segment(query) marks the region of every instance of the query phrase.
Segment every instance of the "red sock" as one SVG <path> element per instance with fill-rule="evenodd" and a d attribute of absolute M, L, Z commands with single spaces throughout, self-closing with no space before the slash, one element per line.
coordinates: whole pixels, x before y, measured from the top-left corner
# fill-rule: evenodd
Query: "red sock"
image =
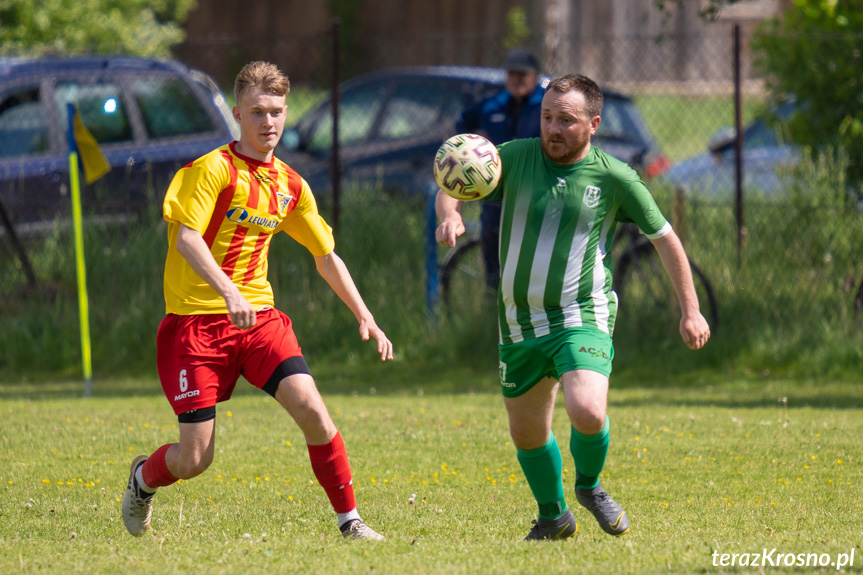
<path fill-rule="evenodd" d="M 166 444 L 157 449 L 144 463 L 142 467 L 142 476 L 147 487 L 153 489 L 170 485 L 178 481 L 168 469 L 165 459 L 165 455 L 167 451 L 173 444 Z"/>
<path fill-rule="evenodd" d="M 313 471 L 318 481 L 324 489 L 336 513 L 346 513 L 356 508 L 356 503 L 352 483 L 352 475 L 344 443 L 338 431 L 329 444 L 316 446 L 307 445 Z"/>

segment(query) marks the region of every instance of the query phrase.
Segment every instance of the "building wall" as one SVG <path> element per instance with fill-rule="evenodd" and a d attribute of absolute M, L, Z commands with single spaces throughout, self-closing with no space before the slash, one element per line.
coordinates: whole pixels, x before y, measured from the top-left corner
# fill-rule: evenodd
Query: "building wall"
<path fill-rule="evenodd" d="M 316 80 L 329 65 L 328 52 L 330 42 L 326 34 L 333 20 L 324 0 L 197 0 L 197 5 L 185 23 L 187 39 L 175 52 L 177 57 L 189 65 L 210 73 L 224 87 L 230 86 L 236 74 L 245 63 L 252 60 L 266 60 L 275 63 L 291 77 L 292 81 L 307 82 Z"/>
<path fill-rule="evenodd" d="M 526 16 L 530 34 L 525 43 L 538 54 L 550 74 L 581 72 L 603 83 L 623 87 L 727 85 L 732 76 L 732 25 L 741 24 L 744 53 L 742 58 L 743 78 L 750 78 L 752 67 L 747 44 L 757 22 L 781 12 L 791 0 L 742 0 L 723 9 L 718 20 L 706 23 L 699 13 L 709 0 L 667 1 L 667 12 L 657 11 L 654 0 L 439 0 L 432 2 L 415 0 L 359 0 L 342 2 L 341 50 L 342 78 L 383 67 L 438 64 L 500 66 L 511 36 L 506 18 L 512 9 L 521 9 Z M 229 85 L 238 68 L 251 59 L 266 59 L 283 67 L 294 82 L 325 84 L 331 73 L 332 38 L 330 34 L 333 17 L 327 0 L 200 0 L 186 23 L 188 40 L 175 51 L 179 58 L 214 75 L 223 86 Z"/>

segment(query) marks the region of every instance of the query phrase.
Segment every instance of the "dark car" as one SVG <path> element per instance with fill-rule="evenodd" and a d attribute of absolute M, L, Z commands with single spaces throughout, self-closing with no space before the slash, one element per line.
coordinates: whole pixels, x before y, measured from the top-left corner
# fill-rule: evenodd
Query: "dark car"
<path fill-rule="evenodd" d="M 443 141 L 453 135 L 456 118 L 463 108 L 504 89 L 505 70 L 492 68 L 440 66 L 391 69 L 359 76 L 343 84 L 340 89 L 339 132 L 342 181 L 347 184 L 424 194 L 433 181 L 432 164 L 435 153 Z M 604 91 L 605 102 L 600 127 L 592 142 L 598 147 L 649 175 L 658 175 L 669 165 L 630 98 L 612 91 Z M 286 129 L 276 155 L 303 175 L 317 195 L 327 197 L 331 190 L 330 162 L 332 138 L 332 107 L 328 100 L 310 111 L 294 127 Z"/>
<path fill-rule="evenodd" d="M 75 102 L 86 126 L 98 142 L 111 167 L 110 172 L 99 180 L 82 188 L 82 202 L 85 213 L 91 215 L 127 215 L 147 205 L 159 204 L 170 180 L 179 168 L 213 149 L 234 139 L 236 126 L 219 88 L 207 75 L 176 62 L 128 57 L 95 57 L 0 60 L 0 197 L 20 233 L 38 232 L 57 217 L 65 218 L 70 215 L 67 130 L 67 102 Z"/>
<path fill-rule="evenodd" d="M 800 156 L 799 149 L 788 143 L 783 131 L 795 108 L 795 103 L 791 101 L 762 116 L 744 128 L 743 167 L 743 188 L 748 193 L 760 193 L 767 197 L 782 197 L 789 185 Z M 732 199 L 735 192 L 736 182 L 735 164 L 736 160 L 736 134 L 733 128 L 723 128 L 712 138 L 706 153 L 684 160 L 670 169 L 665 176 L 673 185 L 680 187 L 692 196 L 713 199 Z"/>

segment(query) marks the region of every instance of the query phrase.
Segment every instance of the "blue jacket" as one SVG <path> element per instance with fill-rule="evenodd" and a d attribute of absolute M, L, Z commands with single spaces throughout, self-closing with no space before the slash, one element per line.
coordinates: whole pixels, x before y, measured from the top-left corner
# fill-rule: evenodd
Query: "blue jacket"
<path fill-rule="evenodd" d="M 485 99 L 471 107 L 464 110 L 460 114 L 455 126 L 457 133 L 479 133 L 489 139 L 493 144 L 498 145 L 516 139 L 523 138 L 540 137 L 540 118 L 541 104 L 545 89 L 541 82 L 529 97 L 521 110 L 517 124 L 513 126 L 509 117 L 510 94 L 505 90 Z"/>

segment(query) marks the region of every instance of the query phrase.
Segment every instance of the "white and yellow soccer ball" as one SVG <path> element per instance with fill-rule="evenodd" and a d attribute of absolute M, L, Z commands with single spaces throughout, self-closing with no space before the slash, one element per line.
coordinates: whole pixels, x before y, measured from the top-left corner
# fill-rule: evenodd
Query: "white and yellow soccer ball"
<path fill-rule="evenodd" d="M 501 176 L 501 160 L 495 145 L 482 136 L 474 134 L 460 134 L 447 139 L 436 152 L 434 163 L 434 176 L 439 187 L 451 197 L 464 201 L 476 200 L 485 197 L 495 189 Z"/>

